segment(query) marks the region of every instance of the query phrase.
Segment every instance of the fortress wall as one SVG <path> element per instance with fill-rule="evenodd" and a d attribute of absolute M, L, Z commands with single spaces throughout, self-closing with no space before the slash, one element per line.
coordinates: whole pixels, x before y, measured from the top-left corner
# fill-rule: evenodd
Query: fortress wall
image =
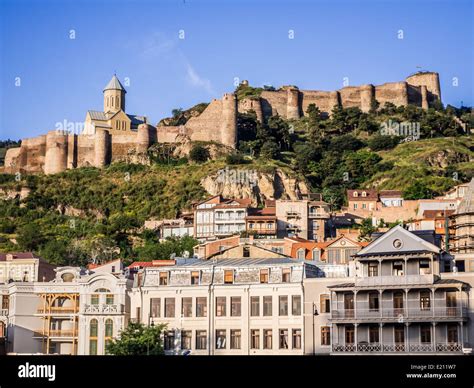
<path fill-rule="evenodd" d="M 257 99 L 246 98 L 238 101 L 238 112 L 243 113 L 247 113 L 252 110 L 256 112 L 257 119 L 259 122 L 263 122 L 263 113 L 262 106 L 261 102 L 259 98 Z"/>
<path fill-rule="evenodd" d="M 341 104 L 343 108 L 356 107 L 361 107 L 361 87 L 349 86 L 341 89 L 339 91 L 340 96 Z"/>
<path fill-rule="evenodd" d="M 186 132 L 185 126 L 158 126 L 156 130 L 157 134 L 157 142 L 160 143 L 172 143 L 176 142 L 176 137 L 180 134 L 185 134 Z"/>
<path fill-rule="evenodd" d="M 77 138 L 77 167 L 94 166 L 94 135 L 78 135 Z"/>
<path fill-rule="evenodd" d="M 108 157 L 112 162 L 122 160 L 128 155 L 130 151 L 135 151 L 137 146 L 137 134 L 134 133 L 132 134 L 129 133 L 128 135 L 122 134 L 119 136 L 110 136 L 108 143 L 108 148 L 111 153 Z"/>
<path fill-rule="evenodd" d="M 140 153 L 144 153 L 147 152 L 148 148 L 151 144 L 149 127 L 147 124 L 140 124 L 138 127 L 135 148 L 136 146 L 136 151 Z"/>
<path fill-rule="evenodd" d="M 212 141 L 221 142 L 221 134 L 223 115 L 223 105 L 222 100 L 214 99 L 199 116 L 190 118 L 185 125 L 186 131 L 187 133 L 193 141 Z"/>
<path fill-rule="evenodd" d="M 302 95 L 302 111 L 304 115 L 308 115 L 306 114 L 309 104 L 315 104 L 320 110 L 322 112 L 330 115 L 334 106 L 339 104 L 339 96 L 337 92 L 318 91 L 306 90 L 301 91 Z"/>
<path fill-rule="evenodd" d="M 421 73 L 415 74 L 406 78 L 406 82 L 410 85 L 415 86 L 419 86 L 424 85 L 427 87 L 428 95 L 428 102 L 431 102 L 437 99 L 441 101 L 441 94 L 440 89 L 439 74 L 434 72 L 425 72 Z"/>
<path fill-rule="evenodd" d="M 406 82 L 395 82 L 391 83 L 386 83 L 375 87 L 375 98 L 379 103 L 382 108 L 386 102 L 390 102 L 398 106 L 404 105 L 403 106 L 407 105 L 409 101 L 409 97 L 408 86 Z"/>
<path fill-rule="evenodd" d="M 94 138 L 94 166 L 98 168 L 102 168 L 110 162 L 110 135 L 107 130 L 97 129 Z"/>
<path fill-rule="evenodd" d="M 291 87 L 287 89 L 287 119 L 299 119 L 301 115 L 300 114 L 300 93 L 298 89 L 293 87 Z"/>
<path fill-rule="evenodd" d="M 287 117 L 287 104 L 288 96 L 286 90 L 279 90 L 277 91 L 262 91 L 261 95 L 261 99 L 263 115 L 266 118 L 272 115 L 279 115 L 285 118 Z"/>
<path fill-rule="evenodd" d="M 421 87 L 417 86 L 409 85 L 408 83 L 407 87 L 408 95 L 408 100 L 409 104 L 410 104 L 418 106 L 422 106 L 422 104 Z"/>
<path fill-rule="evenodd" d="M 236 143 L 237 139 L 237 99 L 234 93 L 228 93 L 223 96 L 222 102 L 222 111 L 221 136 L 220 142 L 225 145 L 230 147 L 235 148 Z"/>

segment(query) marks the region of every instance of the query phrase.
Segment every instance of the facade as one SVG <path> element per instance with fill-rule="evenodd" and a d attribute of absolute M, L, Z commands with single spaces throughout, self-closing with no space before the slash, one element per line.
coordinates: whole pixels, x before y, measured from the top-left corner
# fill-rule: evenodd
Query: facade
<path fill-rule="evenodd" d="M 49 282 L 13 283 L 3 286 L 2 291 L 3 296 L 8 298 L 8 310 L 4 319 L 6 323 L 6 352 L 13 354 L 27 354 L 38 353 L 42 354 L 87 355 L 105 354 L 106 342 L 116 337 L 127 324 L 129 307 L 126 291 L 131 286 L 130 282 L 123 274 L 121 263 L 116 261 L 103 266 L 97 266 L 92 271 L 74 267 L 62 267 L 57 269 L 55 279 Z"/>
<path fill-rule="evenodd" d="M 473 274 L 464 274 L 462 278 L 451 272 L 452 258 L 437 246 L 398 226 L 376 239 L 353 256 L 353 270 L 346 279 L 309 279 L 305 282 L 306 302 L 315 308 L 315 317 L 308 318 L 306 340 L 314 344 L 314 353 L 325 354 L 461 354 L 470 352 L 474 335 L 472 324 L 474 296 L 472 290 Z"/>
<path fill-rule="evenodd" d="M 167 324 L 167 331 L 164 339 L 166 354 L 181 354 L 188 351 L 197 355 L 245 355 L 304 354 L 303 301 L 304 297 L 303 278 L 316 276 L 317 271 L 314 266 L 283 257 L 267 258 L 220 258 L 209 260 L 189 259 L 170 267 L 154 268 L 145 268 L 141 283 L 134 286 L 130 293 L 132 308 L 132 319 L 149 324 Z"/>
<path fill-rule="evenodd" d="M 245 219 L 246 221 L 246 230 L 249 235 L 252 235 L 256 238 L 277 238 L 277 224 L 276 209 L 273 205 L 273 207 L 266 207 L 262 209 L 249 209 L 249 213 Z"/>
<path fill-rule="evenodd" d="M 324 241 L 332 235 L 332 229 L 331 216 L 329 206 L 326 202 L 309 200 L 276 200 L 277 233 L 278 237 L 291 237 L 295 236 L 300 238 L 318 241 Z"/>
<path fill-rule="evenodd" d="M 22 252 L 18 253 L 0 253 L 0 283 L 43 281 L 48 281 L 53 279 L 55 275 L 54 269 L 56 266 L 50 264 L 43 259 L 30 252 Z"/>
<path fill-rule="evenodd" d="M 157 232 L 159 238 L 164 239 L 171 237 L 175 237 L 194 236 L 194 229 L 193 214 L 189 215 L 183 215 L 177 219 L 168 219 L 156 221 L 157 220 L 149 220 L 145 221 L 144 228 L 153 230 Z"/>

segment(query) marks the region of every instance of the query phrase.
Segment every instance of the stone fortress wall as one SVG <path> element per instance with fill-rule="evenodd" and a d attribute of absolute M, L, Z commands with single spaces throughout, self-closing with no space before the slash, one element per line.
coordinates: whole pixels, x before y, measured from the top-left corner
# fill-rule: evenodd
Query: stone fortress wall
<path fill-rule="evenodd" d="M 263 90 L 259 98 L 248 98 L 238 101 L 234 93 L 225 93 L 222 99 L 214 99 L 199 116 L 192 117 L 183 126 L 153 126 L 149 124 L 141 124 L 134 130 L 122 131 L 97 127 L 92 134 L 72 134 L 55 131 L 50 131 L 45 135 L 22 140 L 21 147 L 8 149 L 5 158 L 5 165 L 0 172 L 13 173 L 17 172 L 54 174 L 69 169 L 88 166 L 103 167 L 115 161 L 129 160 L 130 155 L 144 154 L 152 143 L 175 143 L 187 138 L 191 141 L 213 141 L 234 149 L 237 141 L 237 113 L 255 111 L 259 121 L 263 121 L 272 115 L 279 115 L 287 119 L 297 119 L 304 115 L 309 105 L 314 104 L 323 112 L 329 115 L 335 106 L 350 107 L 357 107 L 366 112 L 370 109 L 372 100 L 376 99 L 382 107 L 385 102 L 390 102 L 396 105 L 412 104 L 426 109 L 435 101 L 441 99 L 438 73 L 424 72 L 409 76 L 405 81 L 376 85 L 349 86 L 336 91 L 301 90 L 293 86 L 283 87 L 275 91 Z M 125 99 L 119 103 L 125 108 Z"/>

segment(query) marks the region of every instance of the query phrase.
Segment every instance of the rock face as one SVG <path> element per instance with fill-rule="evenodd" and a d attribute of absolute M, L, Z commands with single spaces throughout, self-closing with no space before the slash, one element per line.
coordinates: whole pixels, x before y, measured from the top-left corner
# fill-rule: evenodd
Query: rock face
<path fill-rule="evenodd" d="M 200 183 L 210 195 L 216 195 L 220 194 L 227 198 L 251 198 L 253 206 L 264 203 L 265 199 L 298 199 L 303 194 L 309 193 L 309 189 L 306 182 L 290 176 L 280 169 L 276 169 L 272 172 L 260 172 L 253 170 L 225 168 L 227 169 L 220 170 L 215 174 L 203 178 Z"/>
<path fill-rule="evenodd" d="M 434 152 L 427 157 L 426 161 L 431 167 L 446 168 L 451 165 L 464 162 L 469 162 L 470 160 L 469 155 L 459 153 L 452 150 L 446 149 L 448 150 L 443 150 Z"/>

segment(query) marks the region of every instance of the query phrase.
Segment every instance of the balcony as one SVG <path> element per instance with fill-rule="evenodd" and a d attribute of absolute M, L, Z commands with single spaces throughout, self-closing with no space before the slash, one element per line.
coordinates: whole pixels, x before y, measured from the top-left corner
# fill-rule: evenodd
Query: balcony
<path fill-rule="evenodd" d="M 33 337 L 48 337 L 71 338 L 78 335 L 76 334 L 78 333 L 77 328 L 74 335 L 74 331 L 70 329 L 66 330 L 51 330 L 50 329 L 49 334 L 47 330 L 40 329 L 35 331 Z"/>
<path fill-rule="evenodd" d="M 286 212 L 286 216 L 289 220 L 289 218 L 301 218 L 301 216 L 299 212 L 295 211 L 288 211 Z"/>
<path fill-rule="evenodd" d="M 69 307 L 52 307 L 44 309 L 45 308 L 39 308 L 37 311 L 38 314 L 53 315 L 69 314 L 73 314 L 78 313 L 78 308 L 76 308 L 68 306 Z"/>
<path fill-rule="evenodd" d="M 399 286 L 421 284 L 433 284 L 434 280 L 434 274 L 415 274 L 417 275 L 393 276 L 377 276 L 360 278 L 356 278 L 355 283 L 355 287 L 367 287 L 390 286 Z"/>
<path fill-rule="evenodd" d="M 396 321 L 403 322 L 408 320 L 412 321 L 435 320 L 458 320 L 467 318 L 468 314 L 467 308 L 463 307 L 447 307 L 435 306 L 427 309 L 415 308 L 392 308 L 386 307 L 378 309 L 356 308 L 358 309 L 340 309 L 332 310 L 330 319 L 336 322 L 360 321 L 374 322 L 383 321 Z"/>
<path fill-rule="evenodd" d="M 356 346 L 355 344 L 336 344 L 332 345 L 332 353 L 389 353 L 436 353 L 462 353 L 462 345 L 459 343 L 439 343 L 435 344 L 427 343 L 416 344 L 394 343 L 360 343 Z"/>
<path fill-rule="evenodd" d="M 122 304 L 87 304 L 83 306 L 82 311 L 83 314 L 122 314 L 124 311 L 124 305 Z"/>
<path fill-rule="evenodd" d="M 9 310 L 7 309 L 0 309 L 0 316 L 4 317 L 8 316 Z"/>

